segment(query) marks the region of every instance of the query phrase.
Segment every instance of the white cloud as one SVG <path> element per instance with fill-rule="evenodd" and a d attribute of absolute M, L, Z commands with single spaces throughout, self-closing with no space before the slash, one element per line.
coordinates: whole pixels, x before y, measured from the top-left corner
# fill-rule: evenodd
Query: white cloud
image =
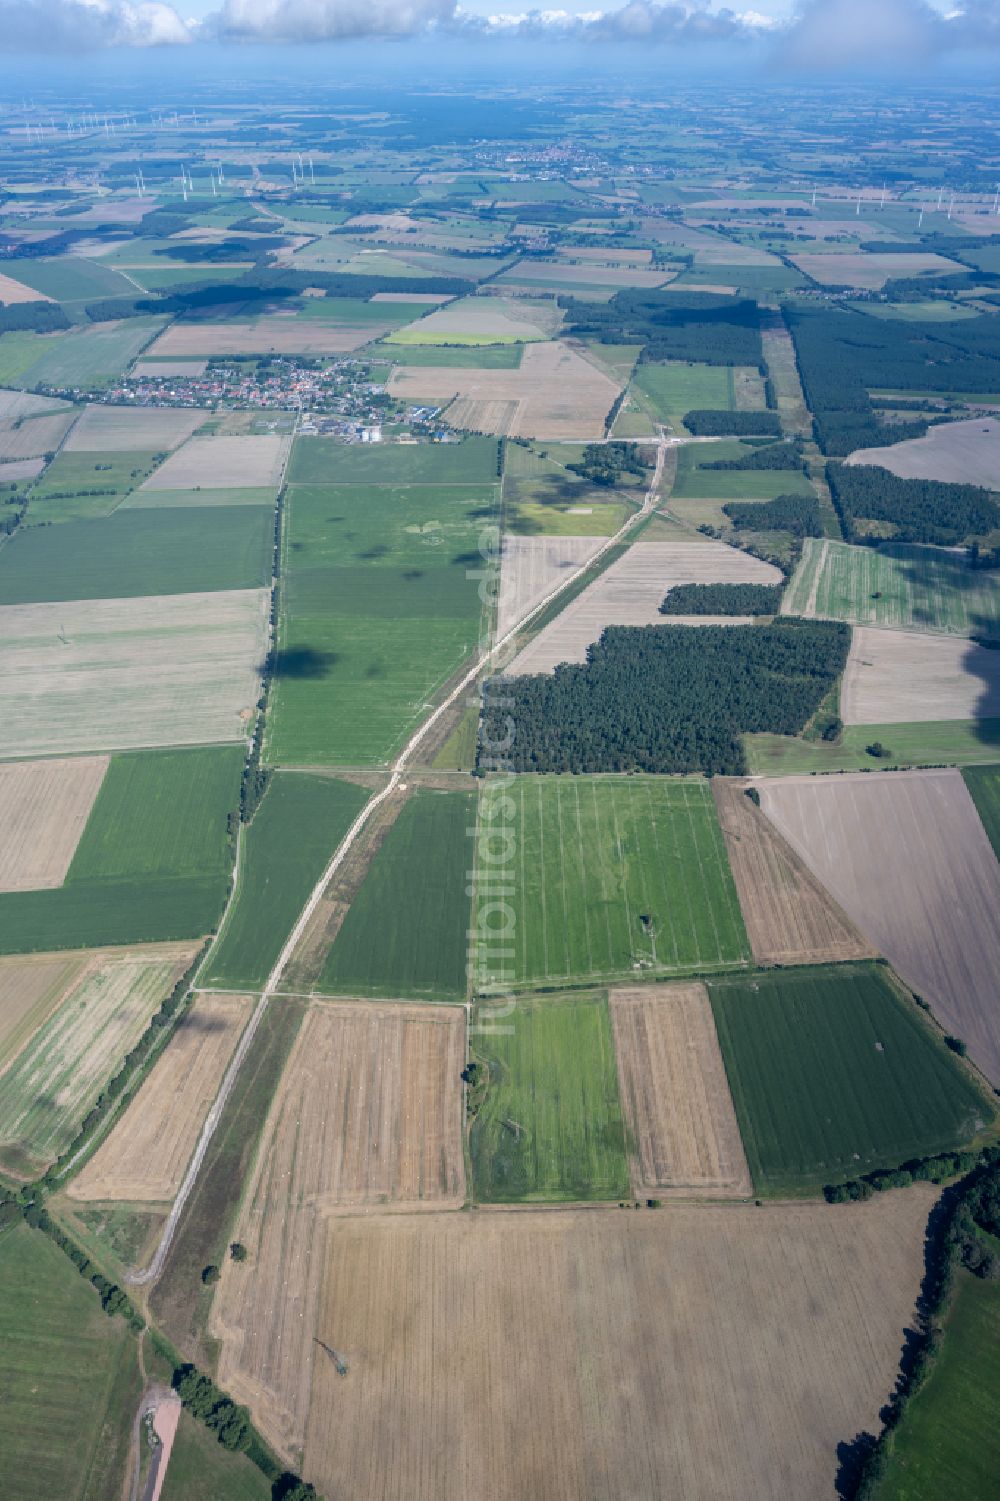
<path fill-rule="evenodd" d="M 216 36 L 223 38 L 302 42 L 313 42 L 342 38 L 415 35 L 452 18 L 455 12 L 455 0 L 225 0 L 222 9 L 207 19 L 206 24 Z"/>
<path fill-rule="evenodd" d="M 11 51 L 82 52 L 115 47 L 149 47 L 184 44 L 190 40 L 190 31 L 174 8 L 160 0 L 0 0 L 0 34 L 5 48 Z"/>
<path fill-rule="evenodd" d="M 880 70 L 924 64 L 950 43 L 949 24 L 924 0 L 802 0 L 781 42 L 779 56 L 783 63 L 795 69 L 831 71 L 859 67 Z"/>

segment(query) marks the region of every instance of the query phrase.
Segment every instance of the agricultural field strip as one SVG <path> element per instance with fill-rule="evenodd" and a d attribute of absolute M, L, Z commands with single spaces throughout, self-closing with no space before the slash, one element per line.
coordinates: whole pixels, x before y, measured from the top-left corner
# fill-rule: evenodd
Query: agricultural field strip
<path fill-rule="evenodd" d="M 960 773 L 956 769 L 771 779 L 757 783 L 763 811 L 906 982 L 928 1001 L 940 1023 L 967 1043 L 970 1056 L 994 1085 L 1000 1083 L 1000 1018 L 996 1005 L 996 976 L 1000 971 L 1000 866 Z"/>
<path fill-rule="evenodd" d="M 318 1310 L 327 1242 L 326 1219 L 344 1207 L 397 1203 L 402 1208 L 457 1208 L 466 1197 L 462 1138 L 463 1096 L 460 1075 L 465 1058 L 464 1008 L 316 1002 L 308 1010 L 269 1113 L 254 1171 L 247 1182 L 235 1234 L 250 1249 L 253 1271 L 228 1263 L 212 1311 L 212 1332 L 222 1343 L 219 1376 L 224 1387 L 252 1405 L 285 1454 L 302 1447 L 305 1437 Z"/>
<path fill-rule="evenodd" d="M 5 1069 L 46 1018 L 59 1003 L 90 957 L 88 952 L 66 952 L 54 954 L 35 954 L 27 956 L 6 956 L 0 959 L 0 1073 Z"/>
<path fill-rule="evenodd" d="M 938 424 L 930 428 L 924 437 L 905 441 L 889 446 L 857 450 L 846 459 L 846 464 L 879 466 L 902 478 L 913 478 L 978 485 L 995 491 L 1000 485 L 1000 420 L 991 416 Z"/>
<path fill-rule="evenodd" d="M 923 1270 L 923 1234 L 936 1191 L 917 1186 L 865 1204 L 752 1206 L 673 1203 L 660 1213 L 488 1211 L 474 1215 L 370 1216 L 331 1221 L 320 1319 L 312 1333 L 349 1368 L 346 1381 L 322 1352 L 315 1359 L 304 1472 L 326 1494 L 464 1501 L 480 1476 L 489 1474 L 491 1501 L 594 1501 L 608 1497 L 684 1496 L 685 1501 L 767 1501 L 833 1494 L 838 1443 L 873 1428 L 896 1375 L 903 1332 L 910 1324 Z"/>
<path fill-rule="evenodd" d="M 142 492 L 162 490 L 182 490 L 201 487 L 208 489 L 251 487 L 277 487 L 281 481 L 291 447 L 291 438 L 277 435 L 252 436 L 192 437 L 172 454 L 140 487 Z"/>
<path fill-rule="evenodd" d="M 497 633 L 502 636 L 515 626 L 567 571 L 575 575 L 586 565 L 600 546 L 600 537 L 544 536 L 513 536 L 508 534 L 503 537 L 501 545 L 500 582 L 497 604 Z"/>
<path fill-rule="evenodd" d="M 673 623 L 659 613 L 659 606 L 670 587 L 679 583 L 740 582 L 779 584 L 783 580 L 778 568 L 719 542 L 644 542 L 639 542 L 601 574 L 520 652 L 505 671 L 510 675 L 552 672 L 561 662 L 585 663 L 587 647 L 597 641 L 607 625 L 645 626 Z"/>
<path fill-rule="evenodd" d="M 64 881 L 109 764 L 107 755 L 60 760 L 0 763 L 0 892 L 41 890 L 59 887 Z"/>
<path fill-rule="evenodd" d="M 1000 653 L 957 636 L 927 635 L 881 627 L 857 627 L 853 630 L 851 649 L 841 688 L 841 718 L 846 725 L 912 723 L 1000 717 Z"/>
<path fill-rule="evenodd" d="M 633 1193 L 638 1196 L 652 1194 L 749 1197 L 753 1189 L 705 986 L 694 983 L 641 988 L 615 988 L 609 996 L 622 1103 L 631 1143 L 630 1159 Z"/>
<path fill-rule="evenodd" d="M 572 580 L 562 580 L 513 631 L 493 642 L 416 730 L 396 760 L 386 786 L 366 803 L 338 846 L 300 914 L 267 979 L 257 1005 L 235 1051 L 206 1120 L 196 1148 L 165 1225 L 161 1239 L 148 1267 L 129 1279 L 136 1284 L 146 1284 L 160 1275 L 176 1229 L 237 1075 L 257 1031 L 271 995 L 277 991 L 282 976 L 334 874 L 341 867 L 366 823 L 401 783 L 406 766 L 421 743 L 445 713 L 476 680 L 483 668 L 510 645 L 519 628 L 553 601 Z M 650 514 L 656 503 L 667 446 L 662 438 L 658 441 L 656 467 L 641 510 L 626 518 L 619 530 L 605 542 L 595 558 L 620 542 L 624 536 Z"/>
<path fill-rule="evenodd" d="M 147 452 L 173 449 L 187 440 L 205 420 L 205 413 L 198 409 L 144 408 L 91 405 L 85 408 L 63 442 L 63 452 Z"/>

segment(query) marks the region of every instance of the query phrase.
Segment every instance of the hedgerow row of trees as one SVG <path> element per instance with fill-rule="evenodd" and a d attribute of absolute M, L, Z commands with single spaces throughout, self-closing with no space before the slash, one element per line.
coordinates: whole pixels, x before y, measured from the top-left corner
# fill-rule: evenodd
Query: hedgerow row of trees
<path fill-rule="evenodd" d="M 757 502 L 732 501 L 722 505 L 723 512 L 737 530 L 766 531 L 786 531 L 796 538 L 821 537 L 823 532 L 820 508 L 816 496 L 792 495 L 781 495 L 769 501 Z"/>
<path fill-rule="evenodd" d="M 553 674 L 488 680 L 484 686 L 479 759 L 485 769 L 485 747 L 510 746 L 506 764 L 514 771 L 597 772 L 703 772 L 707 774 L 742 774 L 746 768 L 741 736 L 749 732 L 797 733 L 803 728 L 846 663 L 851 630 L 844 624 L 789 618 L 765 626 L 689 626 L 609 627 L 589 650 L 586 666 L 562 665 Z"/>
<path fill-rule="evenodd" d="M 829 463 L 826 470 L 833 500 L 848 540 L 856 542 L 877 541 L 858 521 L 886 522 L 892 525 L 894 540 L 942 545 L 959 544 L 968 537 L 985 535 L 1000 525 L 1000 507 L 988 491 L 977 486 L 928 480 L 901 478 L 877 465 L 849 465 Z"/>
<path fill-rule="evenodd" d="M 711 615 L 756 616 L 775 615 L 779 610 L 784 586 L 749 583 L 723 583 L 701 584 L 678 584 L 669 590 L 659 608 L 662 615 Z"/>

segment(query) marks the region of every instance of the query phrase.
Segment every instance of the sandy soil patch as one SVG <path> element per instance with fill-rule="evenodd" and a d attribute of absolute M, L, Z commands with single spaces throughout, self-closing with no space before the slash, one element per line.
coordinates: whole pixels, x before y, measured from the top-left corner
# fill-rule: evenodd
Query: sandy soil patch
<path fill-rule="evenodd" d="M 630 1170 L 634 1195 L 749 1196 L 753 1191 L 719 1045 L 710 1000 L 703 984 L 690 984 L 614 989 L 609 998 L 623 1108 L 632 1139 Z"/>
<path fill-rule="evenodd" d="M 223 1340 L 218 1380 L 238 1398 L 255 1406 L 285 1453 L 300 1448 L 304 1440 L 329 1218 L 345 1207 L 386 1204 L 416 1208 L 458 1207 L 465 1198 L 461 1073 L 465 1061 L 464 1012 L 459 1008 L 362 1002 L 343 1004 L 316 1003 L 308 1013 L 290 1057 L 268 1119 L 255 1173 L 248 1187 L 235 1234 L 250 1250 L 245 1265 L 227 1264 L 212 1315 L 212 1332 Z"/>
<path fill-rule="evenodd" d="M 527 345 L 519 368 L 511 370 L 454 369 L 413 366 L 396 368 L 389 381 L 388 392 L 404 400 L 423 398 L 442 401 L 455 396 L 463 400 L 447 413 L 449 423 L 479 431 L 496 431 L 498 403 L 516 402 L 517 411 L 507 430 L 511 436 L 586 439 L 603 436 L 605 419 L 621 389 L 620 383 L 559 341 Z"/>
<path fill-rule="evenodd" d="M 0 460 L 16 460 L 33 458 L 56 452 L 75 417 L 73 410 L 30 417 L 17 423 L 0 428 Z"/>
<path fill-rule="evenodd" d="M 786 1205 L 765 1208 L 674 1204 L 660 1213 L 508 1211 L 342 1221 L 332 1226 L 304 1470 L 322 1492 L 396 1500 L 459 1501 L 486 1474 L 492 1501 L 602 1501 L 606 1498 L 684 1497 L 684 1501 L 756 1501 L 833 1495 L 838 1444 L 878 1425 L 878 1412 L 895 1378 L 904 1328 L 910 1324 L 922 1272 L 922 1234 L 935 1192 L 921 1186 L 860 1206 Z M 331 1351 L 348 1369 L 339 1375 Z"/>
<path fill-rule="evenodd" d="M 841 694 L 841 717 L 846 725 L 904 723 L 1000 717 L 1000 653 L 960 638 L 875 628 L 855 627 Z"/>
<path fill-rule="evenodd" d="M 62 885 L 108 767 L 108 756 L 0 764 L 0 892 L 51 889 Z"/>
<path fill-rule="evenodd" d="M 412 327 L 399 332 L 410 334 L 419 333 L 421 342 L 439 341 L 448 333 L 487 336 L 516 340 L 538 340 L 547 336 L 547 329 L 532 317 L 531 310 L 515 300 L 496 296 L 465 297 L 452 302 L 420 320 L 416 330 Z"/>
<path fill-rule="evenodd" d="M 779 778 L 758 784 L 764 812 L 858 925 L 915 991 L 925 998 L 946 1030 L 966 1040 L 970 1055 L 994 1085 L 1000 1084 L 1000 1016 L 996 996 L 996 978 L 1000 971 L 1000 867 L 959 770 Z"/>
<path fill-rule="evenodd" d="M 168 380 L 172 377 L 200 377 L 208 367 L 208 358 L 184 360 L 180 359 L 171 361 L 141 359 L 132 368 L 132 376 L 141 378 L 160 377 Z"/>
<path fill-rule="evenodd" d="M 956 262 L 936 254 L 877 252 L 858 252 L 838 254 L 808 252 L 789 256 L 790 260 L 804 273 L 823 285 L 848 285 L 871 290 L 880 290 L 891 278 L 904 278 L 926 273 L 961 273 L 964 268 Z"/>
<path fill-rule="evenodd" d="M 177 1026 L 165 1050 L 134 1099 L 83 1171 L 68 1186 L 68 1196 L 78 1200 L 119 1200 L 129 1202 L 166 1202 L 176 1195 L 202 1125 L 253 1004 L 250 996 L 201 993 Z"/>
<path fill-rule="evenodd" d="M 45 1019 L 56 1007 L 88 958 L 88 954 L 76 952 L 0 958 L 0 1068 L 7 1066 Z"/>
<path fill-rule="evenodd" d="M 572 576 L 599 550 L 604 540 L 600 537 L 539 536 L 535 537 L 505 536 L 502 545 L 500 583 L 497 610 L 497 636 L 503 636 L 560 582 Z M 590 509 L 581 508 L 588 515 Z"/>
<path fill-rule="evenodd" d="M 369 324 L 355 327 L 327 323 L 323 320 L 268 316 L 253 322 L 239 322 L 176 324 L 167 329 L 146 352 L 147 356 L 187 355 L 292 354 L 332 354 L 348 352 L 380 336 L 390 325 Z"/>
<path fill-rule="evenodd" d="M 269 592 L 264 589 L 122 599 L 44 603 L 0 608 L 0 760 L 88 751 L 236 741 L 246 737 L 249 712 L 259 696 L 259 671 L 266 651 Z"/>
<path fill-rule="evenodd" d="M 53 299 L 18 281 L 6 274 L 0 272 L 0 304 L 11 306 L 36 301 L 51 302 Z"/>
<path fill-rule="evenodd" d="M 8 482 L 16 483 L 26 479 L 33 479 L 41 473 L 45 466 L 45 460 L 41 457 L 28 459 L 0 462 L 0 485 Z"/>
<path fill-rule="evenodd" d="M 996 490 L 1000 484 L 1000 421 L 996 418 L 975 418 L 931 427 L 925 436 L 885 447 L 857 451 L 846 459 L 847 464 L 880 466 L 903 478 L 914 478 L 971 484 Z"/>
<path fill-rule="evenodd" d="M 833 962 L 874 956 L 876 952 L 805 863 L 745 794 L 746 781 L 713 777 L 711 784 L 745 923 L 755 960 L 762 965 Z"/>
<path fill-rule="evenodd" d="M 118 407 L 93 405 L 84 410 L 64 444 L 64 451 L 96 452 L 161 451 L 173 449 L 186 440 L 205 420 L 205 413 L 198 410 L 159 408 Z"/>
<path fill-rule="evenodd" d="M 167 490 L 277 487 L 280 483 L 290 447 L 291 439 L 275 434 L 257 436 L 213 436 L 191 439 L 160 466 L 140 488 L 144 491 Z"/>
<path fill-rule="evenodd" d="M 512 674 L 551 672 L 561 662 L 585 662 L 587 646 L 598 640 L 606 625 L 657 625 L 677 623 L 677 617 L 660 616 L 659 607 L 669 588 L 680 583 L 738 582 L 781 583 L 781 574 L 776 568 L 740 551 L 715 542 L 653 542 L 634 545 L 591 584 L 517 656 L 507 671 Z"/>

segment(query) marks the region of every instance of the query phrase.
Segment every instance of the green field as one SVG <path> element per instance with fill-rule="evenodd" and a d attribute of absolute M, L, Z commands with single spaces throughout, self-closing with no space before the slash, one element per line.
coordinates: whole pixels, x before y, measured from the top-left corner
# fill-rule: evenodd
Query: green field
<path fill-rule="evenodd" d="M 303 437 L 296 441 L 286 475 L 288 485 L 350 484 L 379 485 L 483 485 L 497 482 L 498 441 L 488 438 L 470 438 L 459 443 L 407 445 L 394 444 L 345 446 L 323 438 Z"/>
<path fill-rule="evenodd" d="M 107 385 L 120 376 L 136 356 L 163 329 L 165 320 L 161 318 L 132 318 L 101 324 L 86 324 L 72 329 L 56 341 L 47 340 L 40 348 L 45 351 L 19 374 L 19 383 L 28 387 L 40 384 L 63 388 L 89 389 Z"/>
<path fill-rule="evenodd" d="M 434 695 L 478 645 L 483 611 L 478 582 L 485 566 L 480 548 L 483 530 L 496 516 L 496 486 L 455 482 L 393 488 L 387 485 L 292 486 L 287 493 L 278 633 L 278 655 L 268 722 L 267 755 L 273 762 L 298 765 L 381 765 L 402 745 Z"/>
<path fill-rule="evenodd" d="M 728 470 L 716 471 L 704 469 L 701 465 L 743 456 L 753 451 L 738 442 L 724 440 L 720 443 L 688 445 L 680 448 L 675 482 L 671 494 L 677 498 L 716 498 L 724 500 L 767 500 L 787 493 L 812 497 L 815 493 L 806 475 L 800 470 Z"/>
<path fill-rule="evenodd" d="M 480 803 L 481 841 L 488 826 L 509 832 L 514 959 L 491 962 L 488 942 L 481 942 L 477 962 L 477 981 L 482 989 L 507 979 L 515 986 L 648 973 L 669 974 L 730 968 L 746 963 L 750 953 L 712 796 L 706 781 L 655 777 L 521 776 L 510 791 L 511 817 L 501 825 L 488 784 Z M 477 926 L 489 931 L 490 887 L 480 882 Z"/>
<path fill-rule="evenodd" d="M 708 982 L 717 1029 L 749 1166 L 758 1192 L 780 1195 L 815 1193 L 826 1183 L 966 1144 L 992 1119 L 993 1106 L 914 1005 L 897 992 L 880 965 L 862 964 L 786 970 Z"/>
<path fill-rule="evenodd" d="M 153 451 L 120 453 L 93 453 L 59 452 L 31 490 L 29 507 L 23 524 L 30 527 L 64 521 L 102 517 L 114 511 L 128 493 L 142 483 L 153 471 L 155 464 Z M 105 492 L 97 495 L 86 493 L 94 490 Z"/>
<path fill-rule="evenodd" d="M 220 507 L 225 508 L 265 506 L 273 511 L 277 491 L 270 486 L 245 488 L 166 490 L 154 489 L 133 491 L 122 503 L 122 510 L 154 510 L 180 508 L 202 509 Z"/>
<path fill-rule="evenodd" d="M 859 624 L 873 624 L 961 634 L 992 632 L 1000 622 L 1000 594 L 994 573 L 970 568 L 960 553 L 929 547 L 889 543 L 877 549 L 809 538 L 805 542 L 802 559 L 787 589 L 784 612 L 844 620 Z"/>
<path fill-rule="evenodd" d="M 326 958 L 317 989 L 328 994 L 451 1000 L 464 998 L 466 991 L 467 933 L 470 903 L 466 891 L 473 858 L 472 830 L 475 824 L 475 793 L 417 789 L 408 800 L 374 859 Z"/>
<path fill-rule="evenodd" d="M 626 508 L 619 497 L 626 487 L 612 489 L 593 485 L 566 466 L 580 460 L 582 445 L 536 443 L 529 446 L 511 442 L 507 445 L 503 489 L 504 529 L 519 535 L 578 535 L 609 536 L 619 529 L 626 515 Z M 628 479 L 637 504 L 643 489 L 642 478 L 629 474 Z"/>
<path fill-rule="evenodd" d="M 688 411 L 697 409 L 732 410 L 735 406 L 734 384 L 732 367 L 678 362 L 648 363 L 639 365 L 633 378 L 633 387 L 655 419 L 678 429 L 682 429 L 682 419 Z"/>
<path fill-rule="evenodd" d="M 29 385 L 33 382 L 22 379 L 24 372 L 45 356 L 51 358 L 59 344 L 67 338 L 65 332 L 44 335 L 25 331 L 12 331 L 0 335 L 0 385 L 12 386 Z"/>
<path fill-rule="evenodd" d="M 523 355 L 523 344 L 501 344 L 477 347 L 436 345 L 407 345 L 395 343 L 381 348 L 377 344 L 372 351 L 373 355 L 382 354 L 394 364 L 404 366 L 491 369 L 506 369 L 519 368 Z"/>
<path fill-rule="evenodd" d="M 128 1435 L 141 1387 L 134 1343 L 122 1318 L 107 1318 L 96 1294 L 49 1237 L 21 1225 L 0 1236 L 0 1324 L 4 1330 L 3 1400 L 0 1404 L 0 1451 L 3 1455 L 3 1493 L 6 1501 L 36 1501 L 43 1496 L 73 1501 L 119 1501 Z"/>
<path fill-rule="evenodd" d="M 184 1411 L 181 1415 L 164 1484 L 160 1494 L 160 1501 L 271 1501 L 272 1487 L 258 1468 L 245 1455 L 228 1451 L 220 1445 L 215 1435 Z"/>
<path fill-rule="evenodd" d="M 227 829 L 227 814 L 237 806 L 244 749 L 237 746 L 211 749 L 153 751 L 113 757 L 62 888 L 0 894 L 0 953 L 16 953 L 196 937 L 210 930 L 218 918 L 226 896 L 231 860 Z"/>
<path fill-rule="evenodd" d="M 896 303 L 859 302 L 845 304 L 854 310 L 882 320 L 928 322 L 951 322 L 978 317 L 976 309 L 942 299 L 937 300 Z"/>
<path fill-rule="evenodd" d="M 735 287 L 738 291 L 753 295 L 787 291 L 808 284 L 806 277 L 797 271 L 783 265 L 759 266 L 740 264 L 718 264 L 713 263 L 685 269 L 673 285 L 680 287 L 689 287 L 693 290 L 705 285 Z"/>
<path fill-rule="evenodd" d="M 497 1021 L 491 1008 L 479 1006 L 473 1016 L 472 1054 L 486 1066 L 489 1082 L 470 1134 L 474 1194 L 481 1202 L 615 1200 L 630 1194 L 626 1142 L 607 999 L 590 996 L 518 1002 L 512 1013 Z"/>
<path fill-rule="evenodd" d="M 950 1496 L 959 1501 L 995 1501 L 1000 1470 L 1000 1428 L 997 1423 L 997 1394 L 1000 1389 L 1000 1285 L 959 1271 L 952 1306 L 945 1322 L 943 1342 L 926 1383 L 912 1399 L 893 1435 L 888 1472 L 875 1493 L 879 1501 L 939 1501 Z"/>
<path fill-rule="evenodd" d="M 202 983 L 233 989 L 257 990 L 264 984 L 312 889 L 369 794 L 356 785 L 323 777 L 276 771 L 251 825 L 243 831 L 237 897 L 226 917 L 219 941 L 201 977 Z"/>
<path fill-rule="evenodd" d="M 77 256 L 69 255 L 51 259 L 29 259 L 18 263 L 16 280 L 57 301 L 95 301 L 116 296 L 135 297 L 137 289 L 133 284 L 113 269 L 96 261 Z"/>
<path fill-rule="evenodd" d="M 994 850 L 1000 860 L 1000 765 L 983 765 L 963 771 L 963 776 Z M 995 760 L 1000 761 L 1000 721 L 992 721 L 995 728 Z"/>
<path fill-rule="evenodd" d="M 768 775 L 849 771 L 866 768 L 874 771 L 891 767 L 988 764 L 1000 760 L 1000 719 L 945 721 L 843 727 L 838 744 L 770 734 L 753 734 L 742 737 L 750 773 Z M 886 747 L 890 755 L 876 759 L 867 753 L 866 746 L 877 742 Z"/>
<path fill-rule="evenodd" d="M 270 584 L 274 521 L 270 510 L 257 506 L 120 510 L 102 519 L 68 521 L 56 527 L 20 528 L 0 551 L 0 606 L 58 600 L 117 598 L 258 588 Z"/>
<path fill-rule="evenodd" d="M 536 334 L 487 334 L 465 333 L 450 329 L 437 334 L 419 326 L 397 330 L 387 336 L 385 343 L 393 345 L 441 345 L 474 348 L 519 345 L 530 342 L 544 342 L 547 336 L 540 332 Z"/>

